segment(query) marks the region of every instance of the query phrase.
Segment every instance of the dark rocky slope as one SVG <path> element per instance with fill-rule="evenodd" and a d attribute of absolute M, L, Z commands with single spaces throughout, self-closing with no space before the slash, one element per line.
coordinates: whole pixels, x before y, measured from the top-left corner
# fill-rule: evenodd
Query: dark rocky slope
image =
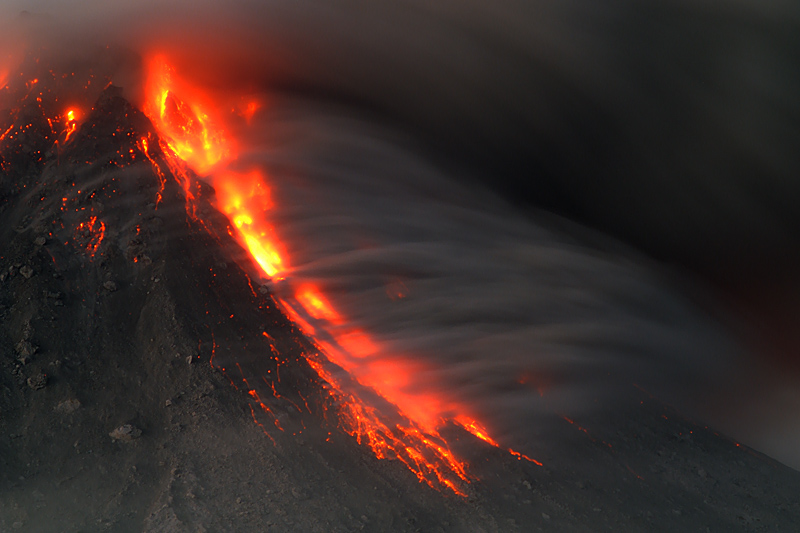
<path fill-rule="evenodd" d="M 335 414 L 301 355 L 312 348 L 282 315 L 258 280 L 244 252 L 226 235 L 224 218 L 207 203 L 214 191 L 194 181 L 192 188 L 206 225 L 187 215 L 184 193 L 153 142 L 148 153 L 164 172 L 163 185 L 138 140 L 157 137 L 148 120 L 110 87 L 70 141 L 59 148 L 52 144 L 57 134 L 38 117 L 47 114 L 34 104 L 6 115 L 6 125 L 33 124 L 0 146 L 3 168 L 0 189 L 0 525 L 2 531 L 572 531 L 790 531 L 800 522 L 800 474 L 681 418 L 647 395 L 614 415 L 570 424 L 560 418 L 543 421 L 539 442 L 531 444 L 544 467 L 529 464 L 467 437 L 455 442 L 477 478 L 465 499 L 428 488 L 397 461 L 379 460 L 336 427 Z M 273 415 L 261 410 L 247 389 L 255 389 Z"/>

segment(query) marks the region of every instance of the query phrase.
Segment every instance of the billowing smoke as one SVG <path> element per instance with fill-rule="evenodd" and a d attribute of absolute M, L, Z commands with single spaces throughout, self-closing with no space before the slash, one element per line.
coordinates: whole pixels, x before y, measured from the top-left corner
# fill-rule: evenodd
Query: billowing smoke
<path fill-rule="evenodd" d="M 436 384 L 493 421 L 495 429 L 511 440 L 528 441 L 526 430 L 537 413 L 611 409 L 636 383 L 798 468 L 797 380 L 778 383 L 760 359 L 767 357 L 783 371 L 795 365 L 798 346 L 792 338 L 800 288 L 792 274 L 798 264 L 800 163 L 795 144 L 800 135 L 799 9 L 794 2 L 621 1 L 612 3 L 536 1 L 470 2 L 141 2 L 122 7 L 101 2 L 19 2 L 4 8 L 5 35 L 0 74 L 14 67 L 23 46 L 44 47 L 54 60 L 103 65 L 131 100 L 141 102 L 141 58 L 157 50 L 168 55 L 183 75 L 223 99 L 246 93 L 264 94 L 268 105 L 253 119 L 239 164 L 264 168 L 271 182 L 275 208 L 268 214 L 289 250 L 292 282 L 322 285 L 347 319 L 371 332 L 382 350 L 425 363 L 416 378 L 421 387 Z M 594 228 L 591 232 L 536 210 L 543 208 Z M 610 233 L 639 249 L 636 253 L 594 232 Z M 674 271 L 702 281 L 675 282 Z M 652 258 L 669 262 L 675 270 L 656 265 Z M 777 320 L 763 310 L 781 309 Z"/>

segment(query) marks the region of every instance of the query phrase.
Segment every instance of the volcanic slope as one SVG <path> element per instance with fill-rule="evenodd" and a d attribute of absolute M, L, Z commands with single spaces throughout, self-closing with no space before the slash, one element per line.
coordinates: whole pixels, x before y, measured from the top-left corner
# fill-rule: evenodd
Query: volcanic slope
<path fill-rule="evenodd" d="M 579 422 L 558 417 L 542 421 L 541 442 L 528 443 L 544 466 L 527 463 L 454 428 L 452 442 L 474 478 L 463 497 L 422 484 L 400 461 L 379 459 L 338 428 L 336 408 L 303 357 L 315 347 L 280 313 L 245 252 L 228 236 L 226 219 L 210 207 L 214 191 L 167 162 L 150 121 L 110 86 L 69 139 L 44 119 L 48 111 L 33 103 L 4 115 L 3 131 L 20 132 L 0 144 L 0 319 L 0 531 L 70 532 L 85 531 L 638 531 L 788 531 L 800 522 L 800 474 L 688 421 L 645 394 L 633 405 L 613 415 Z"/>

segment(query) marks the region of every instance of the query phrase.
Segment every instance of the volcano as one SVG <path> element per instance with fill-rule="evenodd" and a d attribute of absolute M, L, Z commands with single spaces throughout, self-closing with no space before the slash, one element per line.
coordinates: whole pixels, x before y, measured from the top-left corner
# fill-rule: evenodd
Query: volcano
<path fill-rule="evenodd" d="M 370 374 L 331 354 L 360 350 L 333 333 L 317 334 L 324 322 L 340 327 L 338 313 L 315 287 L 300 287 L 292 304 L 279 285 L 280 269 L 256 253 L 239 230 L 250 225 L 219 181 L 200 180 L 187 153 L 199 149 L 164 137 L 152 113 L 137 110 L 109 80 L 93 77 L 97 101 L 66 108 L 75 97 L 61 81 L 68 77 L 45 71 L 18 84 L 0 125 L 0 272 L 0 362 L 0 528 L 4 531 L 409 531 L 788 530 L 800 521 L 800 474 L 689 419 L 642 390 L 612 413 L 582 419 L 557 412 L 531 430 L 537 439 L 512 447 L 490 434 L 477 419 L 457 412 L 434 428 L 389 385 L 382 391 Z M 161 101 L 162 111 L 182 130 L 205 127 L 205 116 L 168 90 Z M 410 373 L 392 366 L 395 375 Z M 392 288 L 402 298 L 402 284 Z"/>

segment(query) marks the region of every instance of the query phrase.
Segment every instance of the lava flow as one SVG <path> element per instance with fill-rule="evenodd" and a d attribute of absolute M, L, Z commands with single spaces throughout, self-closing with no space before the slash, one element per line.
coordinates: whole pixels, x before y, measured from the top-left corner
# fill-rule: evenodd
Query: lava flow
<path fill-rule="evenodd" d="M 75 231 L 75 241 L 81 245 L 90 256 L 94 257 L 105 235 L 105 223 L 98 220 L 98 216 L 92 216 L 86 221 L 79 224 Z"/>
<path fill-rule="evenodd" d="M 393 458 L 402 461 L 420 480 L 435 488 L 447 487 L 458 495 L 465 496 L 465 487 L 470 481 L 466 463 L 455 456 L 441 432 L 445 427 L 460 428 L 493 446 L 500 447 L 484 427 L 461 405 L 433 387 L 421 391 L 413 377 L 425 371 L 423 363 L 404 356 L 389 354 L 368 333 L 353 325 L 334 306 L 319 287 L 307 284 L 294 287 L 286 251 L 268 217 L 273 200 L 263 169 L 251 168 L 244 172 L 236 169 L 237 145 L 221 124 L 220 108 L 201 91 L 177 78 L 176 73 L 163 56 L 156 56 L 150 61 L 144 109 L 164 140 L 163 153 L 173 156 L 170 166 L 179 179 L 184 163 L 196 173 L 211 182 L 216 191 L 216 208 L 230 218 L 235 236 L 276 287 L 276 298 L 285 312 L 318 347 L 319 353 L 305 355 L 309 364 L 328 385 L 327 389 L 337 407 L 340 428 L 372 449 L 377 458 Z M 261 104 L 250 102 L 241 116 L 249 123 Z M 508 448 L 516 458 L 542 464 Z M 184 179 L 188 203 L 193 198 Z M 142 139 L 143 152 L 147 155 L 147 139 Z M 151 158 L 157 174 L 163 174 Z M 186 209 L 194 217 L 198 217 L 193 209 Z"/>
<path fill-rule="evenodd" d="M 69 109 L 65 114 L 65 124 L 66 124 L 64 136 L 64 144 L 66 144 L 69 140 L 72 135 L 76 130 L 77 126 L 77 120 L 76 113 L 74 109 Z"/>

